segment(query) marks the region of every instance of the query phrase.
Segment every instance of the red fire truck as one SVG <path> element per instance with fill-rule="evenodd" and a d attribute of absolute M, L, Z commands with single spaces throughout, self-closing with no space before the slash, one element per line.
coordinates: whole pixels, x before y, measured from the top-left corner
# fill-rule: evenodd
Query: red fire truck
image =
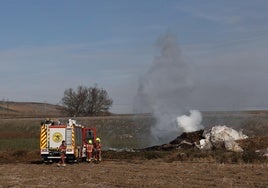
<path fill-rule="evenodd" d="M 52 162 L 60 159 L 60 152 L 58 148 L 63 140 L 65 140 L 67 148 L 66 149 L 66 161 L 71 162 L 83 161 L 86 157 L 85 144 L 91 139 L 94 143 L 97 137 L 96 128 L 90 128 L 77 124 L 75 120 L 69 119 L 68 123 L 64 124 L 55 121 L 47 120 L 41 122 L 40 137 L 40 153 L 42 158 L 44 162 Z"/>

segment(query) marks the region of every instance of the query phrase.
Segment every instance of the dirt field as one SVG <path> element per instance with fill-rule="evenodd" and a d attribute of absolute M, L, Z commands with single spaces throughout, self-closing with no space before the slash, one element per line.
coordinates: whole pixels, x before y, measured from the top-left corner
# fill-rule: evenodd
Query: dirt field
<path fill-rule="evenodd" d="M 69 164 L 65 167 L 58 167 L 54 164 L 47 165 L 45 164 L 38 164 L 12 163 L 0 165 L 0 187 L 56 187 L 60 186 L 69 187 L 153 187 L 268 187 L 268 164 L 227 164 L 205 163 L 201 163 L 173 162 L 169 163 L 159 160 L 136 160 L 128 161 L 104 161 L 99 164 L 89 164 L 85 163 Z"/>

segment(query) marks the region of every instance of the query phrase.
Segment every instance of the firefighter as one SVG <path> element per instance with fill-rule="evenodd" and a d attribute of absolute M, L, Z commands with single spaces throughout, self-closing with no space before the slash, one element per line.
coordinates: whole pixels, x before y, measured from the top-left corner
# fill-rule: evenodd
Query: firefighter
<path fill-rule="evenodd" d="M 82 154 L 83 152 L 82 156 L 86 161 L 87 159 L 87 144 L 88 144 L 85 138 L 83 142 L 83 145 Z M 83 159 L 83 161 L 84 161 L 84 160 Z"/>
<path fill-rule="evenodd" d="M 99 142 L 101 142 L 100 138 L 96 138 L 95 149 L 95 153 L 96 151 L 95 156 L 96 158 L 94 159 L 98 161 L 96 162 L 100 162 L 101 160 L 101 143 Z"/>
<path fill-rule="evenodd" d="M 89 140 L 87 146 L 86 144 L 87 157 L 87 161 L 90 162 L 91 162 L 92 158 L 93 147 L 93 143 L 92 140 Z"/>
<path fill-rule="evenodd" d="M 66 166 L 65 162 L 66 152 L 66 145 L 64 140 L 63 140 L 61 145 L 59 146 L 60 156 L 61 154 L 61 159 L 57 165 L 58 166 L 63 165 L 61 166 Z"/>

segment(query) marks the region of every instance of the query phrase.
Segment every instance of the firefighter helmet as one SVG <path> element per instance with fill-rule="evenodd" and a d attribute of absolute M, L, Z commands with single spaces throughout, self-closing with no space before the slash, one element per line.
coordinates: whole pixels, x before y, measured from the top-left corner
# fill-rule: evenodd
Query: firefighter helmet
<path fill-rule="evenodd" d="M 91 144 L 92 144 L 92 140 L 89 140 L 88 143 Z"/>
<path fill-rule="evenodd" d="M 99 142 L 101 141 L 100 138 L 96 138 L 96 141 Z"/>

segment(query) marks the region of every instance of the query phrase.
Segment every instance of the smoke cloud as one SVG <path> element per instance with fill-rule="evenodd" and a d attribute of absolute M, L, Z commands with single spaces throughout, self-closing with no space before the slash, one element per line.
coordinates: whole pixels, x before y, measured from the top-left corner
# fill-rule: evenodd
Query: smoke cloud
<path fill-rule="evenodd" d="M 160 55 L 155 57 L 152 65 L 148 71 L 140 80 L 139 86 L 135 102 L 135 111 L 140 113 L 151 112 L 156 120 L 155 125 L 151 127 L 151 132 L 153 139 L 153 144 L 158 144 L 163 143 L 175 138 L 184 130 L 197 130 L 202 119 L 201 113 L 197 111 L 190 111 L 191 115 L 189 116 L 181 116 L 184 114 L 189 112 L 189 104 L 188 102 L 191 97 L 191 94 L 194 88 L 194 83 L 192 75 L 192 69 L 190 65 L 183 57 L 178 45 L 176 36 L 170 33 L 167 33 L 159 38 L 156 44 L 156 46 L 159 50 Z M 194 117 L 194 121 L 190 119 Z"/>
<path fill-rule="evenodd" d="M 192 132 L 203 128 L 203 126 L 201 124 L 202 120 L 202 116 L 200 112 L 196 110 L 190 110 L 190 114 L 189 116 L 185 115 L 183 115 L 179 117 L 177 117 L 177 121 L 178 125 L 179 128 L 183 129 L 184 132 Z"/>

